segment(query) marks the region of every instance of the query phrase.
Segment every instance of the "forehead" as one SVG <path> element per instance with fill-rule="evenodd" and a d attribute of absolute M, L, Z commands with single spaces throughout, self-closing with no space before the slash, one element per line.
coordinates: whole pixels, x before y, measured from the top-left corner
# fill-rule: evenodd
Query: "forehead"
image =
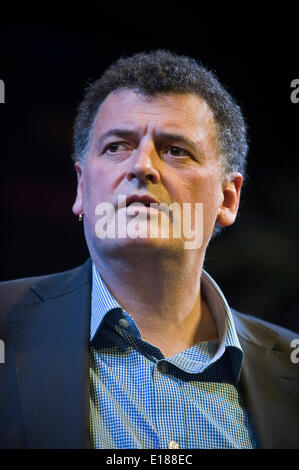
<path fill-rule="evenodd" d="M 158 94 L 150 97 L 146 96 L 140 92 L 129 89 L 121 89 L 112 92 L 107 96 L 101 105 L 97 113 L 94 124 L 94 130 L 97 134 L 108 130 L 112 127 L 125 126 L 129 128 L 152 128 L 153 130 L 158 127 L 171 131 L 183 130 L 188 133 L 195 135 L 199 133 L 206 132 L 214 134 L 216 132 L 214 116 L 212 111 L 204 99 L 197 95 L 192 93 L 181 94 L 169 93 Z"/>

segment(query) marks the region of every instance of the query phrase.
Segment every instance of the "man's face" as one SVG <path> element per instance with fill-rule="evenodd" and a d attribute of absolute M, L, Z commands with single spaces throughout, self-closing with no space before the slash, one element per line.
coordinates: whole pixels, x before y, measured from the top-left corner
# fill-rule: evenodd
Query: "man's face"
<path fill-rule="evenodd" d="M 170 215 L 150 208 L 144 208 L 143 212 L 134 212 L 134 207 L 118 207 L 118 196 L 125 196 L 143 204 L 154 201 L 167 204 L 178 203 L 182 209 L 185 202 L 192 206 L 191 216 L 193 229 L 195 221 L 193 209 L 196 203 L 202 203 L 203 213 L 202 241 L 201 250 L 205 250 L 214 229 L 219 208 L 223 208 L 223 216 L 228 213 L 226 205 L 231 203 L 232 196 L 227 197 L 227 190 L 235 194 L 234 217 L 238 204 L 241 181 L 237 190 L 234 182 L 223 182 L 223 172 L 219 158 L 214 117 L 212 112 L 204 100 L 194 94 L 163 94 L 149 98 L 127 88 L 110 93 L 100 107 L 96 117 L 86 160 L 84 171 L 76 164 L 78 179 L 77 197 L 72 211 L 77 214 L 84 210 L 85 231 L 88 247 L 100 253 L 102 249 L 115 250 L 132 247 L 153 250 L 159 248 L 182 249 L 184 236 L 179 240 L 172 237 L 142 238 L 118 237 L 118 224 L 123 223 L 128 224 L 139 213 L 139 223 L 144 225 L 149 235 L 149 223 L 158 224 L 175 224 Z M 95 233 L 96 224 L 99 219 L 96 209 L 101 203 L 110 203 L 114 210 L 111 221 L 115 226 L 116 237 L 101 239 Z M 221 218 L 222 225 L 229 225 L 234 220 Z M 121 214 L 122 219 L 116 218 Z M 169 227 L 172 234 L 173 227 Z"/>

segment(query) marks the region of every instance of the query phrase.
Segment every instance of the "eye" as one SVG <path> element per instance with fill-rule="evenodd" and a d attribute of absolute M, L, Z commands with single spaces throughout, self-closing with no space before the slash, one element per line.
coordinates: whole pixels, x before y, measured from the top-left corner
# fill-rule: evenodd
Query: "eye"
<path fill-rule="evenodd" d="M 189 152 L 184 149 L 181 148 L 176 146 L 173 146 L 168 149 L 167 153 L 169 153 L 173 156 L 179 156 L 177 157 L 186 156 L 190 156 Z"/>
<path fill-rule="evenodd" d="M 127 142 L 121 141 L 117 141 L 115 142 L 107 143 L 101 153 L 102 154 L 106 155 L 106 157 L 114 158 L 119 159 L 127 158 L 131 153 L 132 151 L 132 146 Z"/>
<path fill-rule="evenodd" d="M 120 150 L 121 143 L 114 142 L 114 143 L 109 144 L 106 148 L 106 150 L 110 151 L 111 153 L 115 153 Z"/>

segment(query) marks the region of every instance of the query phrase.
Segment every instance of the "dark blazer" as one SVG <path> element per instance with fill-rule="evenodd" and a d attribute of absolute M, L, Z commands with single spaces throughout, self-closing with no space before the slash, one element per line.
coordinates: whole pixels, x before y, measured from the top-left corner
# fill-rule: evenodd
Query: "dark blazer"
<path fill-rule="evenodd" d="M 84 265 L 66 272 L 45 276 L 5 282 L 0 285 L 1 304 L 0 323 L 0 338 L 5 342 L 5 363 L 0 364 L 0 448 L 38 448 L 49 449 L 89 448 L 89 338 L 91 279 L 91 263 L 89 259 Z M 290 359 L 290 341 L 299 335 L 282 328 L 249 316 L 233 311 L 236 328 L 244 354 L 244 360 L 241 376 L 241 386 L 245 405 L 260 446 L 264 448 L 299 448 L 299 416 L 297 411 L 299 395 L 299 364 L 293 364 Z"/>

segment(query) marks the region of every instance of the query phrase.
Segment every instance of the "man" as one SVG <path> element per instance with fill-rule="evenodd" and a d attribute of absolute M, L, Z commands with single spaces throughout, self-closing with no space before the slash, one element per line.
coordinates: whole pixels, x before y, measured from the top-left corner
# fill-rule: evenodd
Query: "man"
<path fill-rule="evenodd" d="M 244 172 L 247 149 L 245 124 L 240 109 L 213 74 L 191 59 L 163 51 L 158 51 L 118 60 L 88 89 L 78 111 L 74 132 L 74 158 L 78 181 L 76 199 L 72 210 L 83 222 L 90 258 L 84 265 L 64 273 L 8 282 L 2 285 L 3 308 L 0 333 L 5 345 L 5 361 L 0 370 L 1 423 L 0 438 L 2 447 L 33 448 L 281 448 L 299 447 L 299 424 L 295 414 L 298 395 L 298 366 L 290 361 L 292 332 L 230 309 L 220 289 L 203 268 L 206 247 L 216 231 L 233 223 L 237 215 Z"/>

